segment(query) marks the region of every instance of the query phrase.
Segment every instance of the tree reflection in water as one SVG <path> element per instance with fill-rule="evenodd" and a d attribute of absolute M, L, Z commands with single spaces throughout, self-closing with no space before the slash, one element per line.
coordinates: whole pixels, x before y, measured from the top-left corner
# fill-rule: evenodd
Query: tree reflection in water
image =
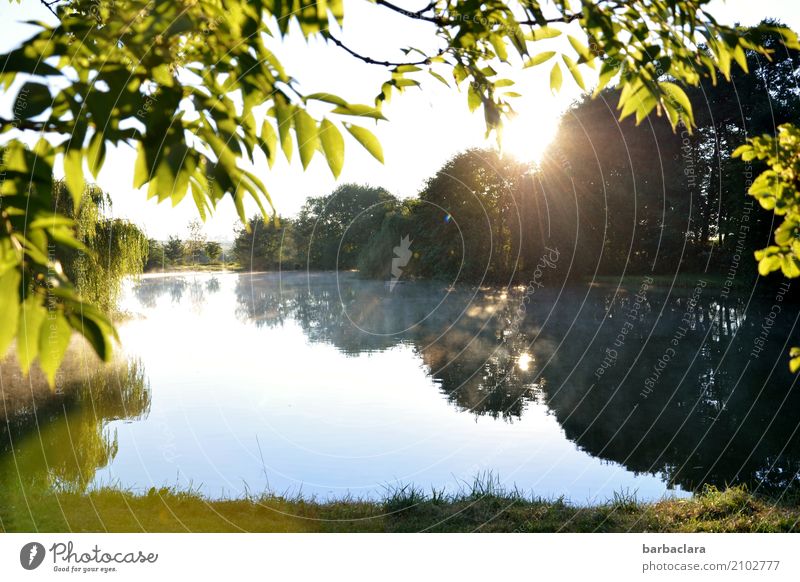
<path fill-rule="evenodd" d="M 171 275 L 167 276 L 158 276 L 144 277 L 134 283 L 132 291 L 134 296 L 145 308 L 154 308 L 159 298 L 167 294 L 175 305 L 181 302 L 185 292 L 189 293 L 193 307 L 200 309 L 206 302 L 207 296 L 219 292 L 220 286 L 218 278 L 214 276 L 204 282 L 199 279 L 194 275 Z"/>
<path fill-rule="evenodd" d="M 24 506 L 24 496 L 33 492 L 47 490 L 84 492 L 93 480 L 97 470 L 106 466 L 114 459 L 118 450 L 117 433 L 107 428 L 111 421 L 123 419 L 131 421 L 146 417 L 149 413 L 151 400 L 150 391 L 142 364 L 136 359 L 106 366 L 85 378 L 75 379 L 81 385 L 74 390 L 68 389 L 64 393 L 72 395 L 52 403 L 36 412 L 16 417 L 0 427 L 0 503 Z"/>
<path fill-rule="evenodd" d="M 591 455 L 620 463 L 636 473 L 664 473 L 672 483 L 693 490 L 708 482 L 720 486 L 742 482 L 761 490 L 782 491 L 800 476 L 800 432 L 798 428 L 800 397 L 787 367 L 787 351 L 797 328 L 789 317 L 775 319 L 764 339 L 763 328 L 775 303 L 774 296 L 738 297 L 730 293 L 725 299 L 709 285 L 696 294 L 693 288 L 662 291 L 654 287 L 637 300 L 638 288 L 580 287 L 539 291 L 519 318 L 523 290 L 472 289 L 427 282 L 399 285 L 392 291 L 382 282 L 360 280 L 350 274 L 240 275 L 236 289 L 239 317 L 261 326 L 280 326 L 291 320 L 299 324 L 310 341 L 331 344 L 347 355 L 384 350 L 402 344 L 411 346 L 425 364 L 432 379 L 449 401 L 464 411 L 514 422 L 532 401 L 546 404 L 570 439 Z M 753 354 L 763 339 L 763 350 Z"/>

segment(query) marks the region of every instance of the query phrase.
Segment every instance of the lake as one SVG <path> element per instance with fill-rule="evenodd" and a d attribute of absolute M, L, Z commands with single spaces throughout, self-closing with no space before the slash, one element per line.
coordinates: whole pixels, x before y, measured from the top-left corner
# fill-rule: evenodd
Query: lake
<path fill-rule="evenodd" d="M 619 288 L 614 285 L 496 288 L 453 287 L 435 282 L 386 283 L 359 279 L 355 273 L 187 274 L 146 276 L 127 285 L 121 307 L 129 315 L 119 328 L 127 364 L 101 380 L 90 379 L 74 400 L 0 432 L 0 480 L 18 485 L 81 489 L 113 485 L 139 491 L 162 487 L 190 488 L 214 499 L 267 491 L 328 499 L 348 496 L 378 498 L 400 484 L 453 491 L 485 475 L 530 494 L 587 503 L 603 501 L 622 491 L 646 500 L 687 495 L 705 485 L 747 484 L 753 489 L 779 493 L 796 484 L 800 463 L 800 396 L 786 363 L 797 320 L 782 290 L 766 295 L 725 292 L 702 279 L 681 289 L 658 286 L 645 277 Z"/>

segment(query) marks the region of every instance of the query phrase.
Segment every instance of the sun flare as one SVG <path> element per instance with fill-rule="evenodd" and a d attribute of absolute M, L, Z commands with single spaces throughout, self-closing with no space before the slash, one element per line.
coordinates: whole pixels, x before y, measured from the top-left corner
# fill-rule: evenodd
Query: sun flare
<path fill-rule="evenodd" d="M 555 137 L 558 125 L 559 116 L 549 114 L 541 111 L 537 113 L 523 113 L 508 122 L 503 131 L 502 146 L 503 152 L 511 155 L 520 161 L 537 163 L 541 161 L 545 153 Z"/>

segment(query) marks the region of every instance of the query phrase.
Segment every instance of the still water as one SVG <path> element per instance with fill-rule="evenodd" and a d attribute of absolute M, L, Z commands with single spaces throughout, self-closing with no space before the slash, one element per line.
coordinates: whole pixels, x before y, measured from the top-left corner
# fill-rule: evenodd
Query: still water
<path fill-rule="evenodd" d="M 21 485 L 85 489 L 109 484 L 140 491 L 166 486 L 189 487 L 215 499 L 271 490 L 332 499 L 345 496 L 381 497 L 388 487 L 404 484 L 455 490 L 487 472 L 509 487 L 545 497 L 564 496 L 577 503 L 604 501 L 617 492 L 635 492 L 641 500 L 686 495 L 708 483 L 720 486 L 742 482 L 773 493 L 794 486 L 800 467 L 800 396 L 787 369 L 787 352 L 797 319 L 782 295 L 726 295 L 704 282 L 682 289 L 659 288 L 645 278 L 626 287 L 598 286 L 505 289 L 452 287 L 439 283 L 405 283 L 390 289 L 384 282 L 359 280 L 354 274 L 220 274 L 149 275 L 127 287 L 121 308 L 131 315 L 119 328 L 128 364 L 101 378 L 93 378 L 68 406 L 40 412 L 38 422 L 4 429 L 0 442 L 0 479 Z"/>

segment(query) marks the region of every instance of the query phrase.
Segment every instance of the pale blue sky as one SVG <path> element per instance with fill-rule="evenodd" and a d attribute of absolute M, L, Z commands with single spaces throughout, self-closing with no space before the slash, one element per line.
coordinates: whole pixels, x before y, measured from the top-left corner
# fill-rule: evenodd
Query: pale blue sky
<path fill-rule="evenodd" d="M 394 99 L 385 110 L 390 121 L 374 129 L 384 144 L 386 165 L 379 164 L 350 140 L 347 144 L 345 170 L 338 182 L 353 181 L 381 185 L 400 197 L 414 196 L 427 177 L 456 152 L 475 145 L 485 145 L 482 115 L 468 113 L 465 95 L 448 90 L 431 78 L 424 91 L 414 90 Z M 309 45 L 296 38 L 277 52 L 287 70 L 301 81 L 307 92 L 322 90 L 340 94 L 353 102 L 371 102 L 388 73 L 383 69 L 356 61 L 335 47 L 314 41 Z M 144 226 L 150 236 L 164 238 L 173 233 L 183 234 L 187 223 L 196 216 L 196 210 L 188 199 L 176 208 L 146 200 L 144 193 L 132 189 L 133 154 L 126 150 L 110 151 L 105 166 L 98 179 L 99 185 L 113 196 L 115 215 L 127 217 Z M 520 157 L 535 158 L 554 131 L 560 111 L 580 93 L 570 81 L 558 97 L 550 94 L 544 71 L 534 67 L 514 76 L 524 96 L 517 103 L 519 118 L 508 127 L 506 138 L 507 148 Z M 364 0 L 345 0 L 346 16 L 343 38 L 352 48 L 383 58 L 398 58 L 397 48 L 410 45 L 425 46 L 429 25 L 409 21 Z M 296 164 L 276 163 L 274 170 L 258 169 L 271 192 L 278 211 L 286 216 L 296 213 L 307 196 L 327 193 L 336 186 L 323 159 L 318 156 L 306 172 Z M 796 0 L 714 0 L 711 11 L 723 22 L 753 24 L 766 17 L 774 17 L 800 30 L 800 3 Z M 22 0 L 21 4 L 0 0 L 0 48 L 7 51 L 32 34 L 34 29 L 18 22 L 31 19 L 53 19 L 38 0 Z M 236 219 L 231 203 L 224 203 L 205 227 L 209 237 L 222 240 L 230 238 Z M 14 95 L 5 95 L 0 101 L 0 107 L 6 116 Z M 398 0 L 398 4 L 412 8 L 424 5 L 422 0 L 404 1 Z"/>

